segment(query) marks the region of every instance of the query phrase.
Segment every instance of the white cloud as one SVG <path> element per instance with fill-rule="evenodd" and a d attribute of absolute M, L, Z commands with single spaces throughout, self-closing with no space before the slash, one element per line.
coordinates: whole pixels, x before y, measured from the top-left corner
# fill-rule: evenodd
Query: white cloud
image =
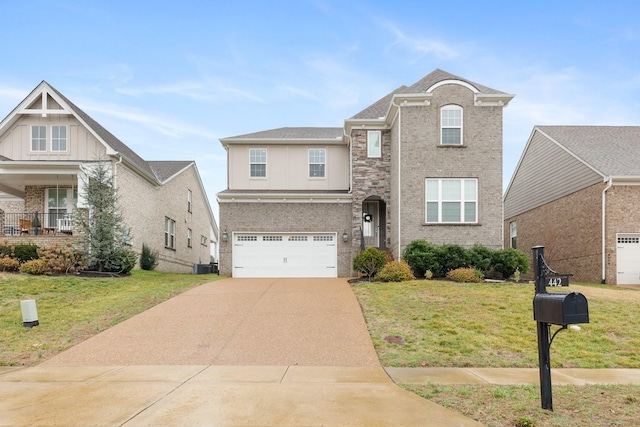
<path fill-rule="evenodd" d="M 428 38 L 412 36 L 402 31 L 396 25 L 389 23 L 382 25 L 391 33 L 396 37 L 391 46 L 392 48 L 400 47 L 405 49 L 414 54 L 418 54 L 417 60 L 425 56 L 433 56 L 438 59 L 445 60 L 452 59 L 458 56 L 457 50 L 451 46 L 438 40 Z"/>

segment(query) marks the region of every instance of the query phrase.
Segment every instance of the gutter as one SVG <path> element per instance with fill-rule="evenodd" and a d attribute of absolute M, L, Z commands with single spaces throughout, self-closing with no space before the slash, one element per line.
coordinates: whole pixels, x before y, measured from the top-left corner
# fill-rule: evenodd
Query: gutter
<path fill-rule="evenodd" d="M 606 224 L 606 192 L 610 189 L 613 184 L 613 178 L 610 176 L 607 185 L 603 190 L 602 195 L 602 233 L 601 237 L 602 243 L 602 266 L 601 283 L 604 284 L 606 283 Z"/>
<path fill-rule="evenodd" d="M 396 104 L 394 99 L 391 104 L 397 108 L 398 122 L 398 210 L 397 217 L 398 227 L 397 231 L 398 235 L 398 248 L 397 259 L 401 258 L 401 203 L 402 197 L 401 198 L 402 185 L 402 173 L 400 165 L 402 164 L 401 151 L 402 129 L 401 109 L 401 105 Z"/>

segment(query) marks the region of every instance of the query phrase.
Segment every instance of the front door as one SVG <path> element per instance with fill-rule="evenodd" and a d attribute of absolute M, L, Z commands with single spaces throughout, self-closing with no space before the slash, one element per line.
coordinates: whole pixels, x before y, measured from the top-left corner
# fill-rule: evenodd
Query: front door
<path fill-rule="evenodd" d="M 365 247 L 374 247 L 378 248 L 380 246 L 379 237 L 379 228 L 380 224 L 379 211 L 379 201 L 365 201 L 363 204 L 363 208 L 362 227 Z"/>

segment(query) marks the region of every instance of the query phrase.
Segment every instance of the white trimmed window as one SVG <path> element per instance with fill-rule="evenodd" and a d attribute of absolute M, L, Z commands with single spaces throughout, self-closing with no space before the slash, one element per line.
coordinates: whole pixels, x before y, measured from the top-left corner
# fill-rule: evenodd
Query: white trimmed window
<path fill-rule="evenodd" d="M 62 152 L 67 151 L 67 126 L 52 126 L 51 145 L 51 151 L 58 151 Z"/>
<path fill-rule="evenodd" d="M 175 232 L 176 222 L 170 218 L 165 217 L 165 248 L 172 249 L 176 249 L 175 242 Z"/>
<path fill-rule="evenodd" d="M 381 158 L 381 131 L 367 131 L 367 156 L 371 158 Z"/>
<path fill-rule="evenodd" d="M 516 249 L 517 234 L 517 223 L 514 221 L 510 223 L 510 247 L 514 249 Z"/>
<path fill-rule="evenodd" d="M 47 150 L 46 126 L 31 126 L 31 151 L 36 152 L 43 151 Z"/>
<path fill-rule="evenodd" d="M 187 230 L 187 247 L 191 248 L 192 246 L 192 231 L 189 227 Z"/>
<path fill-rule="evenodd" d="M 265 149 L 250 149 L 250 177 L 266 177 L 266 172 L 267 150 Z"/>
<path fill-rule="evenodd" d="M 477 179 L 454 179 L 447 178 L 443 179 L 426 179 L 426 223 L 477 223 Z"/>
<path fill-rule="evenodd" d="M 309 149 L 308 151 L 309 173 L 309 177 L 314 178 L 325 178 L 326 158 L 326 149 Z"/>
<path fill-rule="evenodd" d="M 187 197 L 187 209 L 190 214 L 192 211 L 192 194 L 191 190 L 188 190 Z"/>
<path fill-rule="evenodd" d="M 441 108 L 441 145 L 463 145 L 463 108 L 457 105 L 447 105 Z"/>

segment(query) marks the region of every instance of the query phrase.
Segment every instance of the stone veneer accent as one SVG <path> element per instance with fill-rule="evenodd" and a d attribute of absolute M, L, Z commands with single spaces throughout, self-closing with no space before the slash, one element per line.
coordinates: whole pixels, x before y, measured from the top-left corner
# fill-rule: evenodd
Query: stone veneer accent
<path fill-rule="evenodd" d="M 220 241 L 220 274 L 232 276 L 232 253 L 233 247 L 232 236 L 233 232 L 332 232 L 337 233 L 338 239 L 338 277 L 351 277 L 351 240 L 355 238 L 351 235 L 347 243 L 342 241 L 342 232 L 351 230 L 351 203 L 265 203 L 255 202 L 243 203 L 235 202 L 227 203 L 222 201 L 219 206 L 221 228 L 220 235 L 226 230 L 229 237 L 227 242 Z"/>
<path fill-rule="evenodd" d="M 353 184 L 352 223 L 351 227 L 353 239 L 351 257 L 355 256 L 360 251 L 361 243 L 362 211 L 363 202 L 369 198 L 380 200 L 385 203 L 386 213 L 381 219 L 380 249 L 386 249 L 388 240 L 391 234 L 391 214 L 389 209 L 391 196 L 390 180 L 391 172 L 391 131 L 382 131 L 381 158 L 368 158 L 367 153 L 367 129 L 352 130 L 352 154 L 353 172 L 352 176 Z"/>

